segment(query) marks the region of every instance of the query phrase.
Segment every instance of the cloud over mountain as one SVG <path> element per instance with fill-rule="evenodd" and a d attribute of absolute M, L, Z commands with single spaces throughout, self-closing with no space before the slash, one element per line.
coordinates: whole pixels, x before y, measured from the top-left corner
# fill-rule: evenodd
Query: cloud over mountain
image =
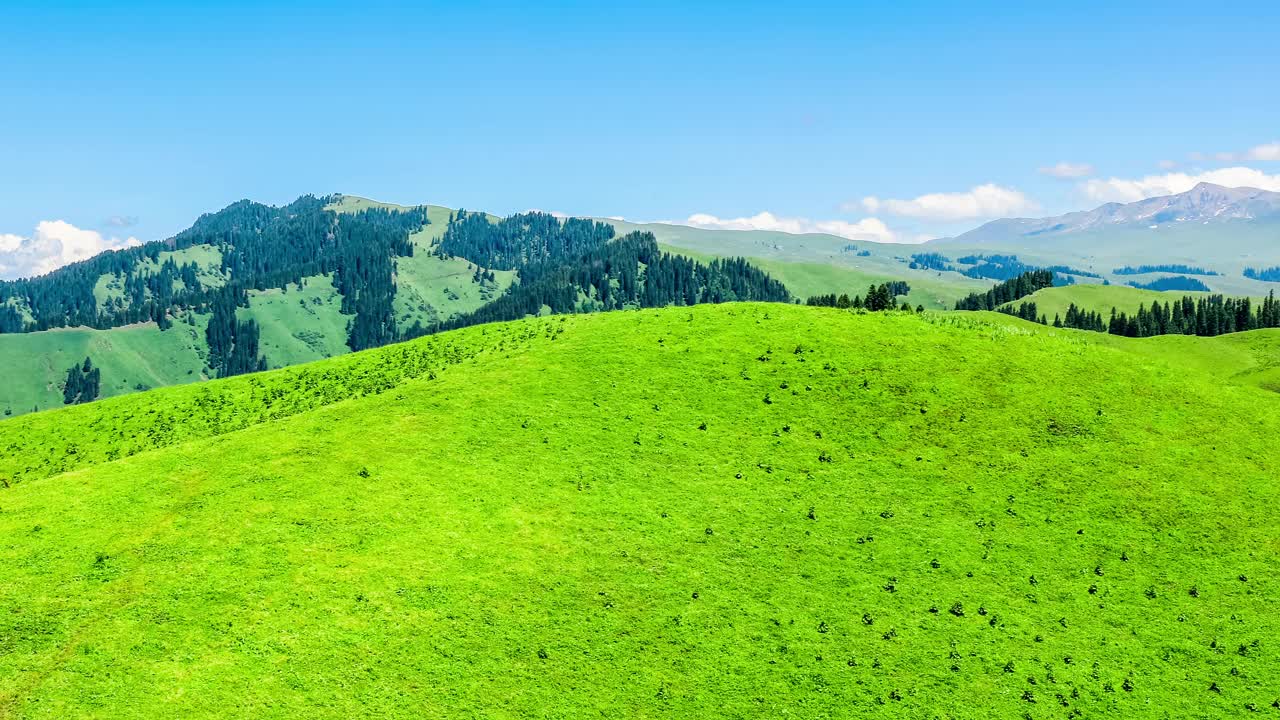
<path fill-rule="evenodd" d="M 863 198 L 861 204 L 868 212 L 889 214 L 935 221 L 951 221 L 980 218 L 991 218 L 1022 214 L 1037 210 L 1039 205 L 1020 191 L 990 183 L 962 192 L 925 194 L 909 200 L 893 199 L 883 199 L 873 196 Z"/>
<path fill-rule="evenodd" d="M 871 217 L 854 222 L 839 220 L 815 220 L 797 217 L 781 217 L 767 211 L 748 217 L 724 218 L 702 213 L 692 215 L 684 221 L 672 223 L 707 229 L 740 230 L 760 230 L 777 231 L 795 234 L 812 233 L 823 233 L 855 240 L 878 242 L 923 242 L 928 238 L 905 237 L 893 231 L 880 219 Z"/>
<path fill-rule="evenodd" d="M 1253 168 L 1237 166 L 1212 170 L 1195 174 L 1177 172 L 1147 176 L 1135 179 L 1116 178 L 1092 179 L 1084 182 L 1080 187 L 1090 199 L 1105 202 L 1133 202 L 1148 198 L 1183 193 L 1204 182 L 1227 187 L 1247 187 L 1280 192 L 1280 175 L 1272 175 Z"/>
<path fill-rule="evenodd" d="M 99 232 L 82 229 L 62 220 L 40 222 L 29 237 L 12 234 L 0 234 L 0 278 L 8 279 L 41 275 L 68 264 L 89 258 L 104 251 L 121 249 L 140 245 L 141 241 L 134 237 L 123 238 L 105 237 Z"/>

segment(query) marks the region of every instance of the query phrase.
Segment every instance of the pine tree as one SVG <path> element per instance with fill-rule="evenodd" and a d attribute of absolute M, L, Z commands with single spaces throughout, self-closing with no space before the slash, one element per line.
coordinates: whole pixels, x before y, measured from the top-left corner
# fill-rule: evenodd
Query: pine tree
<path fill-rule="evenodd" d="M 90 358 L 86 357 L 83 363 L 77 363 L 69 368 L 63 386 L 64 404 L 77 404 L 90 402 L 98 398 L 100 390 L 100 370 L 92 365 Z"/>

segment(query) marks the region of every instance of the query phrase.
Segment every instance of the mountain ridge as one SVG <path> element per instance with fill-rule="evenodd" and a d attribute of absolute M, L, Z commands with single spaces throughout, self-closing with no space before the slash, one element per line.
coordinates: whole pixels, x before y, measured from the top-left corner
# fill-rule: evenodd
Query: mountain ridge
<path fill-rule="evenodd" d="M 981 243 L 1009 239 L 1012 234 L 1025 239 L 1051 235 L 1063 235 L 1101 228 L 1129 225 L 1156 225 L 1187 222 L 1219 223 L 1231 220 L 1247 221 L 1274 218 L 1280 221 L 1280 192 L 1246 187 L 1234 188 L 1202 182 L 1186 192 L 1148 198 L 1130 203 L 1109 202 L 1090 210 L 1038 218 L 1005 218 L 994 220 L 956 236 L 934 240 L 929 243 L 948 244 Z"/>

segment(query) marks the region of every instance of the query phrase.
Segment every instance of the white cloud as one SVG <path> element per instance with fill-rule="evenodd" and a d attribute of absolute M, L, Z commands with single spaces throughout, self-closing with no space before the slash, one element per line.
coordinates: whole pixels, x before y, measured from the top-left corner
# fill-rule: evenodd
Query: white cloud
<path fill-rule="evenodd" d="M 82 229 L 64 221 L 41 221 L 31 236 L 26 237 L 10 234 L 0 235 L 0 274 L 9 277 L 25 277 L 43 275 L 67 264 L 87 259 L 104 251 L 121 249 L 140 245 L 141 241 L 133 237 L 122 239 L 114 237 L 106 238 L 96 231 Z"/>
<path fill-rule="evenodd" d="M 1061 179 L 1075 179 L 1091 176 L 1094 172 L 1094 168 L 1091 164 L 1081 163 L 1060 162 L 1052 166 L 1039 168 L 1038 171 L 1041 174 Z"/>
<path fill-rule="evenodd" d="M 1158 167 L 1163 170 L 1171 170 L 1177 167 L 1178 163 L 1172 160 L 1162 160 L 1157 163 Z"/>
<path fill-rule="evenodd" d="M 972 188 L 966 192 L 925 194 L 910 200 L 882 199 L 872 196 L 864 198 L 861 202 L 862 207 L 873 214 L 883 212 L 895 215 L 941 221 L 950 221 L 989 217 L 1003 217 L 1037 210 L 1040 206 L 1020 191 L 989 183 Z"/>
<path fill-rule="evenodd" d="M 1171 173 L 1147 176 L 1137 179 L 1108 178 L 1087 180 L 1081 186 L 1086 195 L 1095 200 L 1102 201 L 1132 202 L 1148 198 L 1187 192 L 1202 181 L 1228 187 L 1248 187 L 1280 192 L 1280 175 L 1269 175 L 1256 169 L 1247 167 L 1227 167 L 1195 174 L 1181 173 Z"/>
<path fill-rule="evenodd" d="M 893 232 L 881 219 L 870 217 L 854 222 L 839 220 L 814 220 L 806 218 L 777 216 L 769 212 L 762 212 L 749 217 L 731 218 L 721 218 L 708 214 L 693 214 L 686 221 L 672 223 L 707 229 L 779 231 L 792 234 L 823 233 L 855 240 L 888 243 L 917 243 L 927 241 L 929 237 L 906 236 Z"/>
<path fill-rule="evenodd" d="M 1280 142 L 1273 142 L 1254 147 L 1247 152 L 1248 159 L 1258 161 L 1280 161 Z"/>

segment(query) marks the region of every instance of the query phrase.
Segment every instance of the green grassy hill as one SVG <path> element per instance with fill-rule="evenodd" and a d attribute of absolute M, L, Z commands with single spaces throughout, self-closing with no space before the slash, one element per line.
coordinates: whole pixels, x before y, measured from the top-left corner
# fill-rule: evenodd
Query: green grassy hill
<path fill-rule="evenodd" d="M 1180 335 L 1166 335 L 1136 339 L 1083 330 L 1050 328 L 999 313 L 981 312 L 972 314 L 986 322 L 1005 325 L 1022 331 L 1051 336 L 1058 335 L 1071 338 L 1075 341 L 1114 349 L 1139 357 L 1140 362 L 1154 361 L 1222 383 L 1251 386 L 1272 392 L 1280 392 L 1280 329 L 1264 329 L 1207 337 Z"/>
<path fill-rule="evenodd" d="M 43 332 L 0 334 L 0 356 L 4 369 L 0 395 L 0 419 L 63 405 L 61 386 L 69 367 L 89 356 L 103 374 L 102 397 L 109 397 L 145 389 L 206 379 L 208 348 L 204 333 L 209 318 L 208 314 L 181 315 L 172 330 L 162 331 L 152 322 L 110 329 L 62 328 Z M 239 321 L 255 320 L 261 328 L 260 348 L 271 368 L 279 368 L 346 354 L 350 315 L 340 313 L 341 298 L 330 275 L 314 275 L 280 288 L 248 291 L 249 305 L 236 311 Z M 417 322 L 425 326 L 476 310 L 515 282 L 514 271 L 493 271 L 497 281 L 483 284 L 474 279 L 475 266 L 460 258 L 442 258 L 428 252 L 444 233 L 452 210 L 437 206 L 427 206 L 430 224 L 412 236 L 416 255 L 396 259 L 394 311 L 400 327 L 408 330 Z M 197 245 L 177 251 L 159 252 L 157 260 L 138 263 L 137 275 L 154 275 L 165 261 L 197 264 L 199 282 L 206 287 L 221 287 L 227 280 L 219 250 L 211 245 Z M 125 298 L 122 277 L 104 273 L 92 289 L 100 310 Z M 404 210 L 408 208 L 351 196 L 339 196 L 327 207 L 342 214 L 373 208 Z"/>
<path fill-rule="evenodd" d="M 103 397 L 201 379 L 214 372 L 203 363 L 210 353 L 203 332 L 210 314 L 181 312 L 173 318 L 182 332 L 173 337 L 150 321 L 101 331 L 78 326 L 41 332 L 0 334 L 0 357 L 8 360 L 0 390 L 0 419 L 62 405 L 61 385 L 67 369 L 88 354 L 103 373 Z M 429 223 L 409 236 L 415 253 L 394 258 L 392 313 L 399 331 L 410 336 L 416 326 L 427 327 L 476 311 L 497 298 L 519 281 L 517 271 L 486 268 L 489 278 L 478 278 L 476 265 L 460 257 L 442 256 L 434 252 L 455 211 L 442 206 L 424 205 Z M 238 322 L 255 321 L 260 329 L 259 347 L 268 368 L 280 368 L 348 353 L 348 329 L 354 316 L 340 312 L 344 302 L 331 274 L 318 274 L 263 287 L 249 284 L 247 306 L 236 310 Z M 893 271 L 902 262 L 872 257 L 870 269 L 861 268 L 861 257 L 852 267 L 770 258 L 754 260 L 754 264 L 796 286 L 799 297 L 827 293 L 862 293 L 868 285 L 897 278 Z M 163 250 L 135 264 L 133 279 L 155 276 L 166 262 L 196 265 L 195 279 L 203 289 L 220 288 L 235 280 L 224 266 L 223 251 L 211 244 L 196 244 L 177 250 Z M 984 288 L 988 283 L 939 281 L 925 273 L 913 277 L 909 302 L 931 308 L 948 307 L 968 284 Z M 129 306 L 126 273 L 109 272 L 90 278 L 89 286 L 99 314 Z M 323 207 L 338 214 L 354 214 L 366 210 L 410 211 L 414 208 L 348 195 L 333 195 Z M 705 261 L 734 253 L 732 244 L 721 243 L 707 253 L 670 249 Z M 4 302 L 28 322 L 33 319 L 29 308 L 12 298 Z M 188 290 L 184 280 L 174 280 L 174 291 Z M 149 288 L 140 297 L 151 301 L 155 296 Z"/>
<path fill-rule="evenodd" d="M 660 243 L 672 251 L 698 258 L 743 256 L 782 281 L 799 297 L 836 293 L 864 293 L 868 285 L 903 279 L 913 288 L 908 302 L 931 309 L 946 309 L 954 306 L 955 301 L 971 292 L 988 290 L 993 282 L 967 277 L 955 272 L 942 272 L 926 269 L 912 269 L 908 266 L 910 255 L 928 249 L 921 245 L 881 243 L 852 240 L 822 233 L 796 234 L 773 231 L 714 230 L 662 223 L 638 224 L 609 219 L 620 234 L 637 230 L 653 233 Z"/>
<path fill-rule="evenodd" d="M 545 318 L 481 326 L 293 368 L 120 398 L 0 422 L 0 564 L 0 716 L 329 717 L 1068 717 L 1236 717 L 1280 699 L 1280 595 L 1275 396 L 1166 356 L 1131 351 L 1143 341 L 1035 327 L 1004 316 L 872 314 L 762 303 Z M 1255 351 L 1268 335 L 1240 334 Z"/>
<path fill-rule="evenodd" d="M 1238 221 L 1225 224 L 1174 223 L 1151 227 L 1144 224 L 1124 226 L 1104 225 L 1095 229 L 1059 235 L 1014 236 L 988 242 L 974 242 L 970 236 L 932 242 L 923 248 L 954 256 L 972 253 L 1015 253 L 1025 262 L 1041 265 L 1063 264 L 1099 273 L 1117 285 L 1131 281 L 1148 281 L 1171 274 L 1117 275 L 1114 270 L 1123 266 L 1163 263 L 1184 263 L 1218 271 L 1217 276 L 1196 276 L 1216 292 L 1232 295 L 1261 295 L 1276 287 L 1275 283 L 1258 282 L 1241 276 L 1245 267 L 1269 267 L 1280 261 L 1276 240 L 1279 232 L 1275 220 L 1259 220 L 1255 222 Z"/>
<path fill-rule="evenodd" d="M 1039 313 L 1046 315 L 1051 323 L 1055 314 L 1065 316 L 1069 305 L 1074 304 L 1079 308 L 1100 313 L 1107 319 L 1112 308 L 1131 315 L 1136 313 L 1140 305 L 1150 307 L 1153 302 L 1164 304 L 1187 297 L 1203 297 L 1210 293 L 1175 291 L 1165 292 L 1141 289 L 1126 286 L 1078 283 L 1074 285 L 1045 288 L 1015 302 L 1006 304 L 1016 306 L 1024 302 L 1035 302 Z"/>
<path fill-rule="evenodd" d="M 0 400 L 0 413 L 7 409 L 14 415 L 61 406 L 63 402 L 61 384 L 65 379 L 68 368 L 90 356 L 103 373 L 102 396 L 109 397 L 160 386 L 180 384 L 203 379 L 204 357 L 207 350 L 201 325 L 194 327 L 181 322 L 162 333 L 154 323 L 104 330 L 80 328 L 21 334 L 0 334 Z"/>

